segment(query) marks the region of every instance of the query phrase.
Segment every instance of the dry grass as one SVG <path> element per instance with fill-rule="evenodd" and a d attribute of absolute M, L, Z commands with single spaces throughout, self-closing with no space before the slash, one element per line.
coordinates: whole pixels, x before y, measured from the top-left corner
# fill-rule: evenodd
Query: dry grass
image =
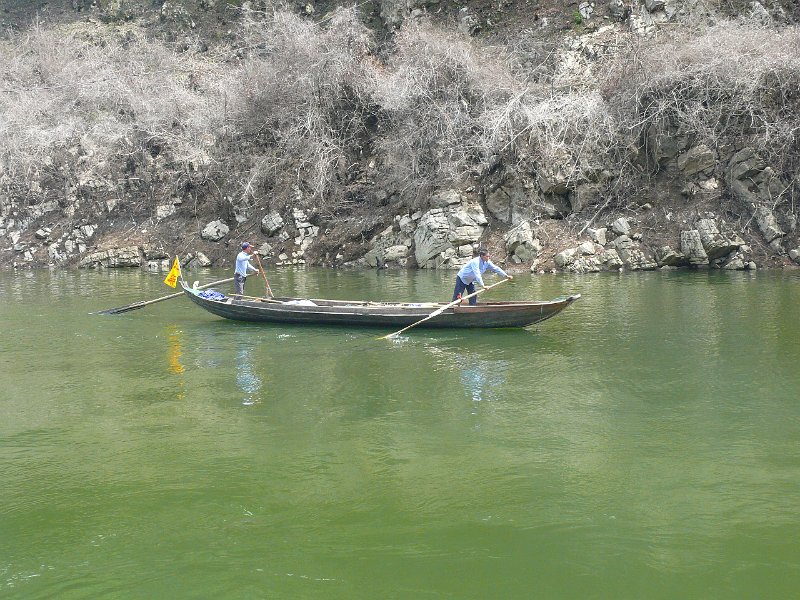
<path fill-rule="evenodd" d="M 210 162 L 210 149 L 226 126 L 226 93 L 233 72 L 188 54 L 177 54 L 130 31 L 128 35 L 110 39 L 79 30 L 58 31 L 34 28 L 6 42 L 0 56 L 0 167 L 8 177 L 7 185 L 16 184 L 17 189 L 31 188 L 30 184 L 40 178 L 42 169 L 62 169 L 72 155 L 86 179 L 91 169 L 146 152 L 154 153 L 156 148 L 168 149 L 173 168 L 199 169 Z M 68 185 L 79 181 L 81 172 L 74 172 L 64 181 Z"/>
<path fill-rule="evenodd" d="M 646 42 L 636 38 L 601 69 L 603 76 L 578 89 L 555 86 L 553 48 L 527 38 L 500 49 L 426 23 L 408 22 L 381 55 L 355 9 L 338 10 L 325 22 L 317 23 L 275 8 L 246 18 L 239 53 L 179 54 L 133 30 L 111 36 L 93 31 L 32 29 L 3 43 L 0 52 L 0 193 L 36 202 L 47 194 L 58 194 L 88 177 L 154 164 L 165 180 L 213 181 L 218 195 L 258 202 L 274 191 L 295 202 L 292 188 L 328 210 L 340 203 L 351 180 L 373 159 L 382 185 L 408 202 L 439 186 L 480 176 L 491 163 L 529 176 L 546 167 L 564 172 L 569 186 L 597 179 L 603 169 L 615 177 L 621 193 L 635 184 L 631 167 L 644 130 L 651 125 L 692 135 L 694 141 L 717 147 L 732 139 L 752 144 L 779 169 L 798 168 L 800 120 L 800 36 L 797 29 L 766 30 L 756 25 L 727 23 L 701 31 L 679 30 Z M 37 183 L 48 179 L 61 183 L 38 192 Z"/>
<path fill-rule="evenodd" d="M 235 108 L 238 128 L 244 135 L 260 139 L 262 146 L 261 158 L 257 163 L 257 179 L 270 179 L 279 187 L 294 180 L 297 186 L 316 199 L 335 194 L 334 183 L 346 177 L 347 166 L 359 156 L 364 139 L 371 100 L 373 74 L 369 59 L 370 35 L 352 10 L 337 10 L 324 27 L 287 12 L 277 12 L 271 19 L 247 22 L 246 41 L 252 51 L 237 83 Z"/>
<path fill-rule="evenodd" d="M 780 30 L 765 28 L 752 23 L 725 22 L 700 33 L 682 32 L 658 39 L 647 46 L 636 48 L 634 54 L 623 60 L 617 59 L 604 91 L 624 127 L 641 132 L 650 126 L 687 133 L 696 144 L 701 142 L 713 148 L 731 142 L 751 145 L 776 167 L 785 169 L 797 164 L 800 127 L 800 32 L 795 28 Z"/>

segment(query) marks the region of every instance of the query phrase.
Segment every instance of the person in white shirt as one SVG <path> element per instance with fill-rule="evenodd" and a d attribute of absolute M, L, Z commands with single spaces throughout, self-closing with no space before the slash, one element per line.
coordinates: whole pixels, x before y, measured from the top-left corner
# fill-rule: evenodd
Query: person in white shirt
<path fill-rule="evenodd" d="M 510 279 L 514 278 L 508 274 L 489 260 L 489 252 L 485 249 L 481 249 L 478 256 L 469 261 L 457 274 L 453 297 L 453 301 L 457 300 L 465 290 L 470 294 L 475 293 L 475 282 L 479 283 L 482 287 L 486 287 L 481 276 L 487 269 L 491 270 L 501 276 Z M 477 305 L 477 297 L 474 296 L 469 299 L 469 305 Z"/>
<path fill-rule="evenodd" d="M 244 294 L 244 289 L 246 278 L 249 272 L 258 272 L 258 270 L 249 263 L 253 250 L 253 246 L 247 242 L 242 242 L 242 250 L 237 256 L 234 276 L 235 294 L 235 299 L 240 299 Z"/>

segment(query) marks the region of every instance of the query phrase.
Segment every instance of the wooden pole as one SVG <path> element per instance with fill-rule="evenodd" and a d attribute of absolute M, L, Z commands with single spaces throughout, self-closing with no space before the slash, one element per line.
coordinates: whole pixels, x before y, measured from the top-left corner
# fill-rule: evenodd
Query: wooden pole
<path fill-rule="evenodd" d="M 499 285 L 509 280 L 510 279 L 504 279 L 489 286 L 483 288 L 456 300 L 436 310 L 426 317 L 400 330 L 382 337 L 379 339 L 388 339 L 398 335 L 407 330 L 420 324 L 421 323 L 437 316 L 449 308 L 458 304 L 464 300 L 468 299 Z"/>
<path fill-rule="evenodd" d="M 266 275 L 261 262 L 259 254 L 258 255 L 257 251 L 255 255 L 257 260 L 259 268 L 263 277 L 265 281 L 265 286 L 269 297 L 271 298 L 274 296 L 272 292 Z"/>
<path fill-rule="evenodd" d="M 119 307 L 104 310 L 89 314 L 118 314 L 139 309 L 145 306 L 181 296 L 185 293 L 183 292 L 180 292 L 147 301 L 141 301 Z M 221 280 L 202 285 L 197 287 L 197 289 L 204 289 L 212 286 L 230 282 L 234 280 L 231 278 Z"/>

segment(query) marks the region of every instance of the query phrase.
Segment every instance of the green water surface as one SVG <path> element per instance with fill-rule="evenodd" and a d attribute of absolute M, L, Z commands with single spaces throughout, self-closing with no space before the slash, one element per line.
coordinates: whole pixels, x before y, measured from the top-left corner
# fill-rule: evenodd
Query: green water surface
<path fill-rule="evenodd" d="M 800 275 L 776 273 L 690 273 L 521 277 L 489 294 L 498 299 L 546 299 L 577 292 L 584 297 L 557 317 L 529 330 L 475 331 L 412 330 L 395 341 L 377 340 L 384 330 L 244 324 L 213 317 L 181 298 L 117 316 L 88 315 L 92 311 L 171 293 L 158 276 L 126 271 L 0 273 L 0 598 L 547 599 L 795 598 L 800 592 Z M 415 301 L 450 300 L 453 274 L 286 270 L 269 273 L 275 294 L 352 299 Z M 228 277 L 226 272 L 192 274 L 203 282 Z M 248 281 L 248 292 L 261 293 L 258 281 Z"/>

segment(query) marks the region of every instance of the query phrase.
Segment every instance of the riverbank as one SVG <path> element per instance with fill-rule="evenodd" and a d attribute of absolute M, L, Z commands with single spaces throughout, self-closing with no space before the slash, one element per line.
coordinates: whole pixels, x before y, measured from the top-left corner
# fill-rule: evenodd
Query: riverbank
<path fill-rule="evenodd" d="M 490 10 L 482 4 L 403 7 L 389 3 L 352 9 L 310 4 L 299 7 L 171 2 L 155 10 L 146 2 L 92 6 L 77 3 L 48 22 L 23 24 L 24 4 L 11 5 L 12 31 L 2 43 L 0 108 L 6 120 L 0 125 L 0 268 L 138 267 L 163 271 L 175 254 L 187 265 L 228 267 L 243 239 L 257 246 L 269 265 L 457 269 L 481 247 L 489 247 L 495 260 L 514 272 L 636 270 L 683 268 L 797 268 L 800 257 L 795 198 L 799 197 L 800 60 L 794 50 L 800 39 L 793 11 L 776 4 L 704 12 L 688 1 L 566 7 L 545 2 L 532 14 L 509 5 Z"/>

